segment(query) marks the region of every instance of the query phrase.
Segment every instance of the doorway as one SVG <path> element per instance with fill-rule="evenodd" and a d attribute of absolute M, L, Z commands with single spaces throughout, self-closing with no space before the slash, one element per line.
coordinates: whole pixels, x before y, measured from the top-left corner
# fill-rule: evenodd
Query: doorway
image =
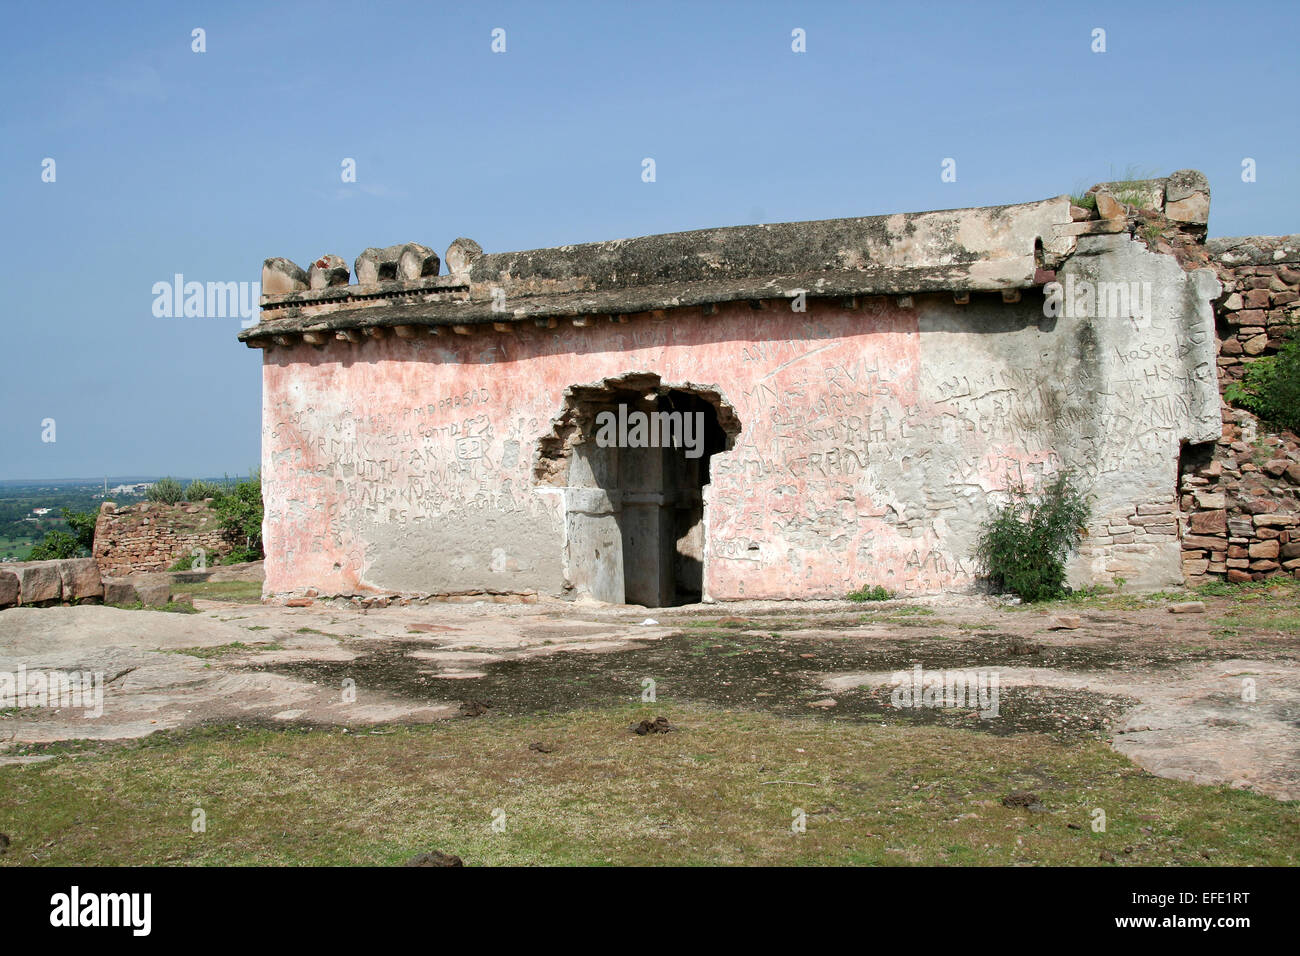
<path fill-rule="evenodd" d="M 565 570 L 572 589 L 600 601 L 662 607 L 700 601 L 705 580 L 707 507 L 713 455 L 731 448 L 741 428 L 733 410 L 715 390 L 689 385 L 664 385 L 655 374 L 634 374 L 566 390 L 564 407 L 551 433 L 540 441 L 535 473 L 539 481 L 565 489 Z"/>

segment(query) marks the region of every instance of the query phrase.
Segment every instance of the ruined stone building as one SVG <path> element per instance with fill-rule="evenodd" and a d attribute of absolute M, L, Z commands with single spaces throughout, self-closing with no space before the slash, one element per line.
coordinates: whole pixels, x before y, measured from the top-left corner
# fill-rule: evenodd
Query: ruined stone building
<path fill-rule="evenodd" d="M 267 594 L 367 595 L 547 594 L 658 606 L 702 599 L 837 597 L 868 583 L 907 593 L 972 588 L 974 537 L 1001 489 L 1073 469 L 1094 497 L 1094 520 L 1069 572 L 1073 581 L 1159 586 L 1229 570 L 1227 506 L 1203 507 L 1185 493 L 1224 437 L 1215 306 L 1229 296 L 1205 236 L 1210 194 L 1204 177 L 1191 171 L 1141 183 L 1096 188 L 1097 210 L 1075 207 L 1068 196 L 1009 206 L 717 229 L 510 253 L 485 253 L 472 240 L 456 239 L 444 259 L 417 243 L 367 250 L 355 261 L 355 285 L 342 258 L 326 255 L 304 271 L 286 259 L 266 260 L 261 321 L 239 337 L 263 353 L 263 464 Z M 601 423 L 636 412 L 699 424 L 693 447 L 597 440 Z M 1272 317 L 1293 307 L 1283 293 L 1265 292 L 1258 333 L 1272 346 Z M 1215 519 L 1194 536 L 1188 525 L 1194 511 L 1220 513 Z M 1265 266 L 1296 262 L 1296 244 L 1277 241 L 1285 252 Z M 1188 536 L 1217 541 L 1189 549 Z"/>

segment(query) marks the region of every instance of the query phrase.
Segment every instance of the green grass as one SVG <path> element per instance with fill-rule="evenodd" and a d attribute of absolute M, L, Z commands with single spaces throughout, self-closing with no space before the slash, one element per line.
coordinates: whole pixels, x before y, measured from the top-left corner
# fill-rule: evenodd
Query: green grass
<path fill-rule="evenodd" d="M 262 595 L 262 586 L 261 582 L 227 581 L 218 582 L 208 581 L 191 584 L 178 584 L 174 588 L 197 599 L 249 604 L 260 604 Z"/>
<path fill-rule="evenodd" d="M 887 601 L 893 597 L 893 593 L 880 585 L 864 586 L 847 594 L 845 599 L 856 602 L 864 602 Z"/>
<path fill-rule="evenodd" d="M 852 864 L 1096 864 L 1103 849 L 1126 865 L 1294 865 L 1300 862 L 1300 808 L 1248 793 L 1153 778 L 1096 740 L 1067 746 L 1039 735 L 996 737 L 969 731 L 797 719 L 707 706 L 656 708 L 627 706 L 529 718 L 495 717 L 353 731 L 214 728 L 161 733 L 132 744 L 66 751 L 48 763 L 0 768 L 0 827 L 14 842 L 0 865 L 394 864 L 431 848 L 459 855 L 470 865 L 547 864 L 823 865 Z M 640 737 L 627 733 L 629 722 L 660 713 L 670 718 L 680 732 Z M 1037 792 L 1047 813 L 1008 809 L 999 800 L 1014 787 Z M 1106 810 L 1108 832 L 1095 834 L 1089 826 L 1094 807 Z M 191 832 L 193 809 L 206 811 L 207 832 Z M 806 813 L 806 833 L 790 830 L 795 810 Z M 496 809 L 506 812 L 505 833 L 490 827 Z M 546 756 L 527 749 L 539 739 L 556 749 Z"/>
<path fill-rule="evenodd" d="M 157 606 L 148 606 L 139 601 L 127 604 L 114 604 L 110 606 L 126 610 L 144 610 L 185 614 L 194 614 L 199 612 L 192 604 L 182 600 L 173 599 L 165 604 Z"/>
<path fill-rule="evenodd" d="M 197 657 L 204 659 L 213 659 L 240 653 L 282 650 L 284 646 L 274 642 L 247 644 L 240 642 L 233 642 L 225 645 L 201 646 L 171 649 L 167 652 Z"/>

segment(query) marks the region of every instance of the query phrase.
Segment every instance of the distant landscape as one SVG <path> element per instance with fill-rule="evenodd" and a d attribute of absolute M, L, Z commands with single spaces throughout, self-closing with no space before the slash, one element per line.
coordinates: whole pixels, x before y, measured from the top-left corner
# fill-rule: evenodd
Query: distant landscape
<path fill-rule="evenodd" d="M 0 562 L 27 560 L 33 547 L 44 539 L 49 531 L 73 532 L 62 509 L 75 513 L 97 512 L 104 501 L 112 501 L 122 507 L 146 500 L 147 487 L 163 476 L 136 476 L 26 480 L 0 480 Z M 229 476 L 200 479 L 221 484 L 229 484 L 237 480 Z"/>

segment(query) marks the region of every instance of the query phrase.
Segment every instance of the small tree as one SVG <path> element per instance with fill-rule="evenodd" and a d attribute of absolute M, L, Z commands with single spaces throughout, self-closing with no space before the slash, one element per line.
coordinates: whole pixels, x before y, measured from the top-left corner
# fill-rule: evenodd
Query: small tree
<path fill-rule="evenodd" d="M 246 481 L 238 482 L 225 494 L 214 502 L 219 524 L 225 534 L 236 545 L 229 558 L 238 561 L 258 560 L 263 557 L 262 538 L 263 505 L 259 471 L 254 471 Z"/>
<path fill-rule="evenodd" d="M 992 586 L 1000 592 L 1012 592 L 1028 602 L 1053 599 L 1065 594 L 1065 560 L 1080 541 L 1091 510 L 1086 495 L 1077 488 L 1072 473 L 1065 471 L 1037 493 L 1031 495 L 1022 484 L 1011 486 L 1009 503 L 995 510 L 982 525 L 976 548 L 976 559 Z"/>
<path fill-rule="evenodd" d="M 43 540 L 34 546 L 26 559 L 32 561 L 83 557 L 77 538 L 68 532 L 58 529 L 47 531 Z"/>
<path fill-rule="evenodd" d="M 46 560 L 84 557 L 92 554 L 97 513 L 93 511 L 87 512 L 75 512 L 64 506 L 60 511 L 72 532 L 56 529 L 47 531 L 44 538 L 34 545 L 26 560 Z"/>

